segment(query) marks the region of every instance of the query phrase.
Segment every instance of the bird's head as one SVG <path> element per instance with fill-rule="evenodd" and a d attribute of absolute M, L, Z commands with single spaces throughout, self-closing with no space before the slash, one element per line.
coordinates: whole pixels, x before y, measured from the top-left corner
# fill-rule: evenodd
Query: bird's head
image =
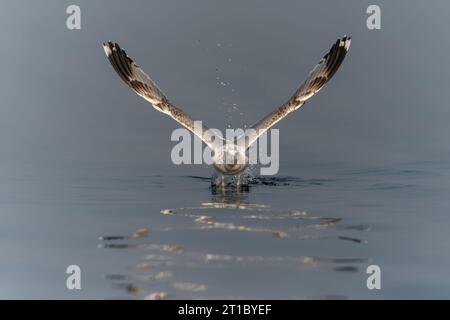
<path fill-rule="evenodd" d="M 214 150 L 213 165 L 216 170 L 222 174 L 227 175 L 237 175 L 244 171 L 247 167 L 249 163 L 248 158 L 246 155 L 245 148 L 233 143 L 227 143 L 219 149 Z"/>

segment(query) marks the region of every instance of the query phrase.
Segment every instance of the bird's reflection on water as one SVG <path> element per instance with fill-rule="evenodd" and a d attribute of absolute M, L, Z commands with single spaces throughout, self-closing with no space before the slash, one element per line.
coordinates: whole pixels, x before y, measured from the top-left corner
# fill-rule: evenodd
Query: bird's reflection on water
<path fill-rule="evenodd" d="M 129 235 L 111 236 L 100 236 L 99 247 L 105 249 L 133 249 L 139 252 L 138 261 L 132 261 L 124 267 L 123 274 L 107 274 L 106 278 L 113 287 L 127 293 L 128 298 L 162 299 L 203 298 L 259 298 L 258 294 L 249 295 L 244 292 L 222 290 L 221 285 L 226 286 L 226 279 L 238 279 L 248 273 L 276 274 L 288 269 L 295 274 L 316 269 L 323 269 L 333 272 L 355 273 L 367 259 L 356 257 L 325 256 L 319 252 L 315 255 L 310 253 L 315 248 L 307 243 L 323 241 L 331 245 L 341 242 L 356 245 L 363 245 L 367 242 L 361 237 L 355 237 L 354 233 L 368 230 L 369 226 L 346 224 L 338 217 L 320 215 L 299 210 L 284 210 L 273 208 L 270 204 L 250 203 L 251 184 L 232 185 L 228 184 L 220 186 L 212 184 L 210 200 L 193 207 L 162 208 L 160 214 L 167 218 L 167 227 L 154 229 L 146 225 Z M 279 179 L 272 184 L 267 181 L 255 181 L 257 185 L 277 185 Z M 285 298 L 300 298 L 293 295 Z M 204 179 L 199 176 L 192 179 Z M 309 249 L 302 252 L 303 247 Z"/>

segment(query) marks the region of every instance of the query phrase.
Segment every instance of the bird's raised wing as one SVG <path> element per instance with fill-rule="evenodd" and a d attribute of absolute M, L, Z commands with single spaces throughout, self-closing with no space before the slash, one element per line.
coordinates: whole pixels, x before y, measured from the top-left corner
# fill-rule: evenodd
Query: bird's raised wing
<path fill-rule="evenodd" d="M 330 50 L 319 62 L 309 74 L 307 78 L 304 82 L 291 98 L 284 104 L 251 127 L 252 130 L 248 130 L 248 133 L 240 138 L 242 140 L 237 142 L 242 144 L 247 148 L 251 146 L 263 133 L 290 113 L 298 109 L 311 97 L 321 89 L 331 78 L 339 68 L 346 55 L 351 43 L 351 37 L 344 36 L 343 38 L 337 40 Z"/>
<path fill-rule="evenodd" d="M 150 78 L 126 53 L 117 43 L 108 42 L 103 44 L 104 50 L 112 66 L 125 83 L 129 86 L 139 95 L 151 103 L 155 109 L 168 115 L 192 132 L 206 143 L 208 146 L 213 147 L 212 142 L 214 139 L 206 126 L 194 126 L 194 120 L 180 109 L 172 105 L 158 87 Z"/>

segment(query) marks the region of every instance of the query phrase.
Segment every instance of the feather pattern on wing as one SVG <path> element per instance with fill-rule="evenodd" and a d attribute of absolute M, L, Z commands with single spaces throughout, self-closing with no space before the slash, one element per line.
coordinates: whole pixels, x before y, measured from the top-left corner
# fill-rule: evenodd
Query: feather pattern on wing
<path fill-rule="evenodd" d="M 269 114 L 250 128 L 253 129 L 247 134 L 241 137 L 244 141 L 246 148 L 250 147 L 263 133 L 290 113 L 300 108 L 306 101 L 323 88 L 325 84 L 329 81 L 339 68 L 346 55 L 351 43 L 351 37 L 344 36 L 343 38 L 337 40 L 330 50 L 319 62 L 309 74 L 305 81 L 288 101 L 274 111 Z"/>
<path fill-rule="evenodd" d="M 168 115 L 192 132 L 205 142 L 209 146 L 211 147 L 212 138 L 209 134 L 208 129 L 205 125 L 200 128 L 194 125 L 194 120 L 188 115 L 180 109 L 172 105 L 155 83 L 150 78 L 126 53 L 117 43 L 108 42 L 103 44 L 104 50 L 112 66 L 125 83 L 129 86 L 139 95 L 151 103 L 155 109 Z"/>

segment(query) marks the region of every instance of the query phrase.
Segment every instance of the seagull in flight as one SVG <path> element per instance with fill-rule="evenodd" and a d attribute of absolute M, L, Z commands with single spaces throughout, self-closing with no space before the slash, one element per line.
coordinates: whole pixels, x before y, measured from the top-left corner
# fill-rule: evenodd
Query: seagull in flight
<path fill-rule="evenodd" d="M 117 43 L 108 42 L 103 44 L 104 51 L 114 69 L 124 82 L 140 96 L 152 104 L 155 109 L 168 115 L 202 140 L 214 151 L 213 164 L 214 168 L 222 174 L 236 176 L 243 172 L 248 165 L 248 158 L 245 151 L 266 131 L 289 114 L 303 106 L 307 100 L 323 88 L 326 83 L 332 78 L 342 63 L 351 44 L 351 37 L 345 36 L 336 41 L 328 52 L 309 73 L 306 79 L 289 100 L 252 126 L 248 133 L 237 139 L 236 143 L 227 143 L 219 148 L 213 143 L 215 138 L 206 126 L 194 126 L 194 120 L 182 110 L 172 104 L 158 87 L 151 79 L 126 53 Z M 223 159 L 233 159 L 227 162 Z"/>

